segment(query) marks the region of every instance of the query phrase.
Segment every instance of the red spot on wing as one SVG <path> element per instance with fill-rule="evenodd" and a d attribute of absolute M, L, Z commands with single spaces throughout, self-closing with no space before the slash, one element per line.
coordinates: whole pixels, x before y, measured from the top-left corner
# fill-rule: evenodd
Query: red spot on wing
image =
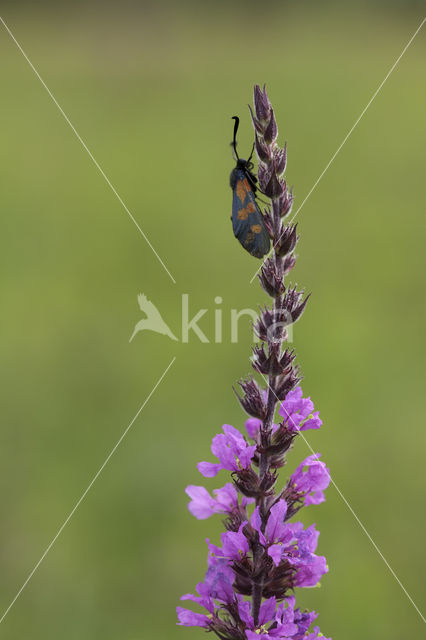
<path fill-rule="evenodd" d="M 244 184 L 244 181 L 239 179 L 236 185 L 235 190 L 237 196 L 243 205 L 247 194 Z"/>

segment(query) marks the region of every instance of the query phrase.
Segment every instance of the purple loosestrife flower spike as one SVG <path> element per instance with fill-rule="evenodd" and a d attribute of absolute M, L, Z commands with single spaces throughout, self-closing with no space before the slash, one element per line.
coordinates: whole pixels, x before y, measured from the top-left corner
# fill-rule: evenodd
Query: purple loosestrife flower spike
<path fill-rule="evenodd" d="M 287 148 L 278 146 L 278 128 L 274 112 L 265 88 L 254 87 L 254 107 L 250 109 L 254 130 L 254 143 L 259 162 L 258 173 L 259 189 L 271 202 L 264 212 L 265 226 L 273 242 L 273 253 L 264 261 L 259 276 L 260 283 L 272 303 L 262 307 L 254 328 L 261 342 L 253 348 L 252 366 L 260 381 L 251 376 L 239 382 L 240 393 L 235 392 L 246 415 L 245 432 L 229 424 L 223 425 L 222 432 L 213 437 L 211 452 L 217 461 L 199 462 L 198 469 L 205 478 L 215 477 L 221 470 L 230 473 L 227 484 L 211 493 L 203 486 L 191 485 L 185 490 L 190 499 L 188 509 L 199 521 L 221 513 L 225 527 L 219 546 L 207 539 L 208 557 L 205 579 L 196 586 L 196 595 L 186 594 L 180 599 L 190 601 L 201 608 L 201 612 L 182 607 L 177 607 L 178 625 L 201 627 L 223 640 L 328 640 L 313 623 L 317 616 L 315 612 L 303 611 L 296 607 L 295 589 L 316 586 L 328 570 L 326 559 L 316 553 L 319 533 L 313 525 L 306 527 L 292 519 L 302 507 L 321 504 L 325 499 L 324 492 L 330 482 L 329 470 L 318 454 L 308 456 L 284 482 L 279 480 L 278 470 L 286 464 L 287 456 L 300 432 L 321 427 L 322 422 L 310 397 L 304 397 L 300 383 L 301 377 L 293 349 L 285 347 L 289 326 L 298 321 L 305 310 L 309 297 L 295 287 L 284 283 L 284 278 L 293 268 L 296 262 L 297 226 L 283 222 L 292 209 L 293 195 L 284 177 L 287 163 Z"/>

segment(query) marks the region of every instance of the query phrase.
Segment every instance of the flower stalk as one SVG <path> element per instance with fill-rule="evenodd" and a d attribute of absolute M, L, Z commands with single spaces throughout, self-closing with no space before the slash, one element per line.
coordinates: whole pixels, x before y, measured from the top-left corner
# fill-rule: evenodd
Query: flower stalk
<path fill-rule="evenodd" d="M 254 87 L 254 109 L 250 108 L 255 134 L 255 146 L 258 158 L 258 178 L 260 191 L 271 200 L 264 212 L 264 222 L 273 243 L 273 251 L 261 267 L 259 278 L 262 287 L 273 303 L 261 309 L 254 329 L 261 343 L 253 348 L 252 366 L 267 385 L 263 389 L 252 376 L 239 382 L 243 394 L 238 396 L 242 407 L 250 416 L 245 423 L 247 437 L 232 425 L 223 425 L 223 432 L 213 438 L 211 449 L 218 462 L 200 462 L 197 468 L 204 477 L 215 477 L 220 470 L 230 470 L 232 482 L 214 491 L 214 497 L 202 486 L 190 485 L 186 491 L 190 498 L 189 509 L 196 518 L 203 519 L 217 513 L 225 514 L 225 531 L 221 537 L 222 546 L 218 547 L 207 540 L 209 555 L 205 580 L 197 585 L 198 595 L 187 594 L 181 598 L 201 605 L 208 612 L 201 614 L 178 606 L 178 624 L 205 628 L 224 640 L 259 640 L 271 638 L 291 638 L 295 640 L 314 640 L 323 637 L 318 627 L 309 630 L 317 614 L 295 608 L 294 589 L 316 585 L 328 569 L 324 557 L 315 554 L 319 534 L 313 525 L 305 529 L 301 523 L 289 522 L 301 507 L 321 503 L 330 480 L 329 472 L 317 453 L 305 459 L 282 487 L 277 489 L 278 469 L 286 465 L 286 456 L 299 432 L 320 427 L 322 423 L 309 398 L 303 398 L 300 374 L 293 349 L 282 348 L 288 337 L 288 327 L 299 319 L 304 312 L 308 298 L 304 293 L 284 284 L 284 278 L 295 265 L 294 251 L 298 240 L 297 225 L 284 223 L 291 210 L 293 197 L 284 177 L 287 159 L 286 145 L 281 149 L 277 142 L 278 130 L 274 112 L 265 89 Z M 276 423 L 277 406 L 281 421 Z"/>

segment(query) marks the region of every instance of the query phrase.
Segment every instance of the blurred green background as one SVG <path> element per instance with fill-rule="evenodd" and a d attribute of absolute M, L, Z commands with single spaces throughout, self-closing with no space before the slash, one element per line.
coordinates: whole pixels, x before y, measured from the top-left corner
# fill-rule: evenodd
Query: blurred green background
<path fill-rule="evenodd" d="M 420 3 L 372 2 L 365 4 L 263 3 L 2 3 L 2 16 L 174 276 L 174 285 L 76 138 L 4 28 L 0 24 L 1 122 L 1 361 L 1 611 L 5 610 L 174 355 L 175 363 L 0 627 L 1 638 L 128 640 L 202 638 L 202 630 L 176 628 L 174 609 L 181 594 L 192 590 L 205 571 L 205 536 L 218 539 L 221 519 L 196 522 L 186 509 L 185 485 L 202 482 L 194 464 L 209 458 L 210 439 L 225 421 L 242 427 L 244 419 L 230 386 L 248 372 L 251 335 L 247 320 L 241 322 L 239 343 L 230 344 L 229 309 L 254 308 L 265 299 L 257 283 L 248 283 L 259 263 L 240 248 L 229 225 L 232 115 L 241 115 L 240 150 L 250 150 L 252 134 L 247 107 L 254 82 L 267 83 L 280 128 L 280 141 L 288 140 L 288 176 L 299 205 L 421 21 Z M 293 279 L 314 295 L 293 336 L 305 379 L 303 385 L 321 411 L 324 427 L 307 437 L 330 467 L 334 480 L 418 606 L 424 605 L 424 471 L 425 300 L 425 31 L 424 27 L 298 216 L 301 239 Z M 335 638 L 389 640 L 421 636 L 422 620 L 334 488 L 330 487 L 326 504 L 306 510 L 304 522 L 316 522 L 321 531 L 319 551 L 327 556 L 330 569 L 320 588 L 298 593 L 299 603 L 317 609 L 322 632 Z M 142 317 L 135 297 L 142 291 L 155 303 L 175 333 L 180 334 L 182 293 L 189 294 L 190 314 L 209 308 L 200 325 L 211 341 L 203 345 L 194 334 L 187 345 L 147 331 L 128 342 L 135 323 Z M 214 297 L 223 297 L 224 343 L 214 344 Z M 300 441 L 288 462 L 292 469 L 310 450 Z M 224 474 L 209 488 L 226 482 Z"/>

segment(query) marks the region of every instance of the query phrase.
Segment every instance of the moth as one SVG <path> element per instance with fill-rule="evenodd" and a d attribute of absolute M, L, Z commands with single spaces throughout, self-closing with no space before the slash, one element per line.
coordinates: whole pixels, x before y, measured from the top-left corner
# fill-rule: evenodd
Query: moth
<path fill-rule="evenodd" d="M 234 235 L 248 252 L 255 257 L 261 258 L 270 250 L 270 238 L 264 222 L 263 216 L 256 201 L 257 179 L 253 172 L 254 165 L 251 160 L 253 153 L 254 145 L 248 161 L 238 157 L 236 137 L 239 125 L 239 117 L 234 116 L 234 131 L 232 144 L 237 163 L 230 175 L 230 186 L 233 191 L 232 214 L 232 223 Z"/>

